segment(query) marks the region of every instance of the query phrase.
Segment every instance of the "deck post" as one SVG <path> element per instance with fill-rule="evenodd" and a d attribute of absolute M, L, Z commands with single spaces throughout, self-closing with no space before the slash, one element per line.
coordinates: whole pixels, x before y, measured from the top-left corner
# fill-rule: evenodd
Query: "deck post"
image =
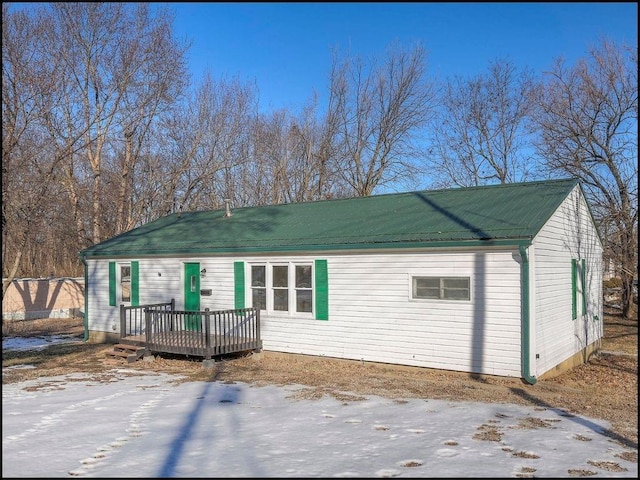
<path fill-rule="evenodd" d="M 173 331 L 175 328 L 175 298 L 172 298 L 170 304 L 171 313 L 170 318 L 170 331 Z"/>
<path fill-rule="evenodd" d="M 145 308 L 144 310 L 145 330 L 145 339 L 147 344 L 151 342 L 152 335 L 151 316 L 151 312 L 149 308 Z"/>
<path fill-rule="evenodd" d="M 124 304 L 120 304 L 120 338 L 122 338 L 126 336 L 126 312 Z"/>
<path fill-rule="evenodd" d="M 257 309 L 253 309 L 255 310 L 256 328 L 255 327 L 256 335 L 256 343 L 261 346 L 258 348 L 258 352 L 262 351 L 261 339 L 260 328 L 260 310 L 258 307 Z"/>
<path fill-rule="evenodd" d="M 151 353 L 149 346 L 152 337 L 151 326 L 151 313 L 149 308 L 144 308 L 144 312 L 145 334 L 145 350 L 143 356 L 144 358 Z"/>
<path fill-rule="evenodd" d="M 211 352 L 210 321 L 210 317 L 209 308 L 205 308 L 205 316 L 204 314 L 205 322 L 205 359 L 210 361 L 211 357 Z"/>

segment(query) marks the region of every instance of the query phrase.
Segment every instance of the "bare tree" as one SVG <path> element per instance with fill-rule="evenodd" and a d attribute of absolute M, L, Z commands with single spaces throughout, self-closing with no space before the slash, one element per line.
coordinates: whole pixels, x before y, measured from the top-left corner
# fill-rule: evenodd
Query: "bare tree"
<path fill-rule="evenodd" d="M 293 149 L 293 141 L 291 133 L 292 123 L 289 113 L 285 110 L 280 110 L 268 115 L 260 115 L 253 124 L 253 159 L 256 164 L 256 171 L 262 171 L 262 179 L 258 179 L 258 185 L 263 186 L 261 196 L 254 199 L 257 204 L 272 204 L 289 203 L 291 199 L 293 183 L 290 176 L 291 166 L 295 159 L 295 153 Z M 245 188 L 252 188 L 248 184 Z"/>
<path fill-rule="evenodd" d="M 340 127 L 337 117 L 337 112 L 333 105 L 336 99 L 330 96 L 327 111 L 323 118 L 319 118 L 317 98 L 315 94 L 312 99 L 303 109 L 299 117 L 293 120 L 290 131 L 294 145 L 296 166 L 291 173 L 296 186 L 291 201 L 301 201 L 320 200 L 345 197 L 349 195 L 349 186 L 344 180 L 338 165 L 334 160 L 339 150 L 337 133 Z"/>
<path fill-rule="evenodd" d="M 57 184 L 59 167 L 63 157 L 50 149 L 51 139 L 43 125 L 48 113 L 56 104 L 56 97 L 47 93 L 55 89 L 55 82 L 64 71 L 61 65 L 50 61 L 39 48 L 44 37 L 47 26 L 45 19 L 39 16 L 31 16 L 22 11 L 10 12 L 7 4 L 2 5 L 2 182 L 2 248 L 3 296 L 16 275 L 38 276 L 45 267 L 48 274 L 54 267 L 51 255 L 42 255 L 50 245 L 46 231 L 50 224 L 62 225 L 56 202 L 58 191 Z M 78 147 L 78 136 L 68 141 L 68 154 Z M 45 262 L 39 263 L 44 258 Z"/>
<path fill-rule="evenodd" d="M 117 174 L 118 194 L 115 207 L 117 214 L 113 235 L 128 230 L 138 224 L 140 219 L 138 206 L 140 199 L 136 194 L 136 185 L 145 182 L 152 172 L 141 173 L 141 155 L 152 155 L 154 140 L 153 135 L 160 135 L 159 122 L 164 115 L 171 115 L 176 102 L 181 96 L 188 83 L 184 55 L 187 47 L 178 43 L 173 37 L 171 24 L 173 19 L 166 10 L 159 11 L 151 23 L 146 9 L 139 9 L 130 20 L 136 23 L 129 26 L 138 30 L 137 38 L 125 45 L 123 60 L 131 73 L 123 97 L 122 107 L 117 114 L 116 132 L 112 141 L 113 146 L 112 150 L 116 152 L 112 169 Z"/>
<path fill-rule="evenodd" d="M 254 204 L 271 204 L 300 202 L 330 198 L 340 195 L 342 181 L 333 168 L 331 154 L 334 150 L 332 144 L 333 138 L 326 130 L 337 125 L 318 118 L 317 105 L 315 98 L 305 106 L 297 117 L 284 109 L 273 113 L 260 115 L 253 126 L 254 172 L 261 172 L 261 180 L 254 177 L 265 193 L 255 199 Z"/>
<path fill-rule="evenodd" d="M 63 100 L 61 108 L 52 111 L 49 124 L 56 137 L 61 137 L 61 132 L 82 132 L 86 147 L 83 158 L 68 158 L 65 183 L 72 204 L 83 201 L 79 190 L 89 187 L 90 242 L 95 243 L 127 226 L 125 200 L 136 155 L 134 136 L 140 141 L 144 139 L 150 123 L 160 106 L 171 102 L 182 84 L 185 71 L 183 54 L 185 50 L 172 38 L 170 17 L 164 11 L 152 18 L 147 4 L 91 3 L 55 3 L 50 5 L 52 26 L 47 44 L 40 45 L 54 61 L 62 63 L 65 68 L 58 92 Z M 116 140 L 124 143 L 123 180 L 116 188 L 105 189 L 103 176 L 110 160 L 116 156 Z M 105 212 L 112 212 L 101 205 L 106 194 L 112 191 L 120 192 L 120 199 L 114 201 L 119 217 L 107 223 L 117 228 L 105 230 Z"/>
<path fill-rule="evenodd" d="M 9 283 L 14 275 L 77 272 L 82 270 L 76 252 L 87 245 L 132 227 L 142 216 L 137 186 L 147 181 L 139 176 L 156 172 L 148 167 L 155 152 L 154 140 L 150 134 L 158 129 L 158 119 L 167 114 L 188 81 L 185 71 L 184 47 L 173 38 L 170 14 L 161 9 L 152 17 L 147 4 L 56 3 L 43 4 L 13 12 L 3 3 L 3 274 Z"/>
<path fill-rule="evenodd" d="M 327 120 L 337 123 L 329 129 L 334 132 L 332 144 L 336 150 L 334 159 L 344 180 L 349 184 L 353 192 L 359 196 L 371 195 L 375 188 L 411 175 L 415 169 L 412 161 L 421 152 L 417 142 L 419 133 L 431 115 L 433 98 L 433 88 L 425 79 L 425 52 L 420 45 L 409 51 L 394 46 L 389 49 L 383 65 L 379 67 L 373 59 L 369 66 L 357 58 L 348 58 L 341 60 L 335 54 L 330 77 L 330 110 Z"/>
<path fill-rule="evenodd" d="M 540 132 L 538 149 L 548 169 L 554 172 L 562 172 L 578 178 L 583 182 L 605 241 L 605 250 L 615 261 L 622 284 L 622 310 L 625 317 L 631 315 L 632 281 L 637 276 L 638 228 L 638 73 L 637 46 L 619 45 L 606 39 L 590 49 L 588 57 L 581 59 L 571 68 L 560 58 L 550 72 L 540 100 L 540 109 L 534 120 Z"/>
<path fill-rule="evenodd" d="M 164 164 L 161 168 L 163 178 L 152 181 L 158 193 L 146 192 L 157 206 L 161 205 L 161 214 L 200 209 L 219 208 L 226 197 L 238 205 L 238 182 L 249 160 L 250 133 L 257 106 L 257 93 L 254 85 L 241 83 L 237 78 L 229 80 L 223 78 L 216 81 L 208 74 L 191 97 L 170 117 L 165 118 L 163 122 L 164 135 L 157 139 L 157 152 L 164 157 Z"/>
<path fill-rule="evenodd" d="M 431 155 L 427 163 L 435 184 L 442 186 L 473 186 L 496 182 L 507 183 L 526 180 L 535 164 L 530 157 L 531 143 L 527 141 L 526 120 L 531 111 L 536 87 L 532 73 L 526 69 L 519 71 L 509 60 L 491 62 L 488 73 L 468 79 L 458 77 L 445 83 L 442 92 L 439 111 L 431 126 L 432 137 L 430 151 Z"/>

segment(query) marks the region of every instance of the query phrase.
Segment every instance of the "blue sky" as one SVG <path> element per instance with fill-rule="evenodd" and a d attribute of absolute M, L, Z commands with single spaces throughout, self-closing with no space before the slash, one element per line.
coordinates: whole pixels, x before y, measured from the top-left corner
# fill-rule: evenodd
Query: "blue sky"
<path fill-rule="evenodd" d="M 561 56 L 571 62 L 586 55 L 588 47 L 604 35 L 616 41 L 637 44 L 637 2 L 604 3 L 445 3 L 231 3 L 166 3 L 176 14 L 174 26 L 177 37 L 193 41 L 188 57 L 190 69 L 196 84 L 208 70 L 214 78 L 237 77 L 244 82 L 257 82 L 262 110 L 286 108 L 296 112 L 317 91 L 322 102 L 327 87 L 332 47 L 365 58 L 373 56 L 381 58 L 389 45 L 396 40 L 408 48 L 419 41 L 427 50 L 427 75 L 435 77 L 472 76 L 485 72 L 491 60 L 508 59 L 520 67 L 531 67 L 538 73 L 550 66 L 555 58 Z"/>

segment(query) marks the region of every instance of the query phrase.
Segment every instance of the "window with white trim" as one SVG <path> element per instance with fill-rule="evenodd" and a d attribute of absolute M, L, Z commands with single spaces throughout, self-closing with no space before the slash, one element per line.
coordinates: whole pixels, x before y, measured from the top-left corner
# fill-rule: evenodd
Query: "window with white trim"
<path fill-rule="evenodd" d="M 251 264 L 250 268 L 251 296 L 251 306 L 273 312 L 279 312 L 312 313 L 314 293 L 313 288 L 313 263 L 297 263 L 293 262 L 283 263 L 272 263 L 268 262 L 264 264 Z"/>
<path fill-rule="evenodd" d="M 274 311 L 289 311 L 289 292 L 288 271 L 289 273 L 288 265 L 274 265 L 272 268 L 272 285 L 271 289 L 272 307 Z"/>
<path fill-rule="evenodd" d="M 411 293 L 412 299 L 452 300 L 459 301 L 470 301 L 470 277 L 433 277 L 413 276 Z"/>
<path fill-rule="evenodd" d="M 120 283 L 121 303 L 127 303 L 131 302 L 131 265 L 120 265 Z"/>
<path fill-rule="evenodd" d="M 295 265 L 295 287 L 296 309 L 297 312 L 312 312 L 312 269 L 311 265 Z"/>
<path fill-rule="evenodd" d="M 251 265 L 251 282 L 252 302 L 252 306 L 257 309 L 262 310 L 266 310 L 266 267 L 263 265 Z"/>

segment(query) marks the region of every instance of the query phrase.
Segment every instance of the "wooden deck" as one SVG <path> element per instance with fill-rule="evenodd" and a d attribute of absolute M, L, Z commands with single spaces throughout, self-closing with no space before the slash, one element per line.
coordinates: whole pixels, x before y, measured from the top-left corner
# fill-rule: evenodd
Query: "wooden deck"
<path fill-rule="evenodd" d="M 262 349 L 261 341 L 250 338 L 234 338 L 218 335 L 209 335 L 207 339 L 201 332 L 185 331 L 167 331 L 153 334 L 148 342 L 145 335 L 133 335 L 120 338 L 120 342 L 132 345 L 143 346 L 151 352 L 180 354 L 198 356 L 209 358 L 213 356 Z"/>
<path fill-rule="evenodd" d="M 215 356 L 246 351 L 260 351 L 262 347 L 259 310 L 253 308 L 218 311 L 175 311 L 173 301 L 168 303 L 133 307 L 121 307 L 121 343 L 146 347 L 147 352 L 160 353 L 168 353 L 202 357 L 207 360 Z"/>

